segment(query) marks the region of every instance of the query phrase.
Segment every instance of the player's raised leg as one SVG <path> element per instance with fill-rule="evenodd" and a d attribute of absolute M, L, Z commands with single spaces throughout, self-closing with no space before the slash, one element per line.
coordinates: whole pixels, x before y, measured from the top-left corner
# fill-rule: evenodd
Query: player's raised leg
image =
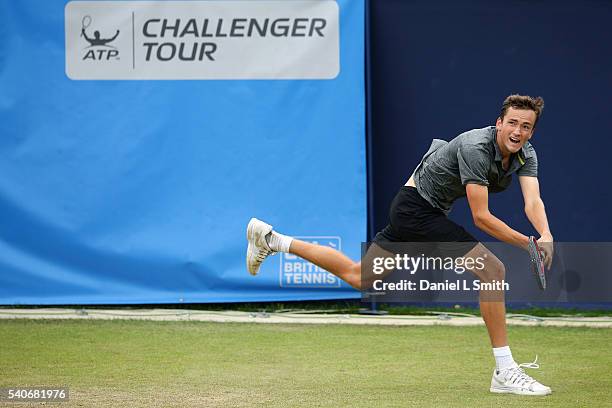
<path fill-rule="evenodd" d="M 348 283 L 356 289 L 360 289 L 360 263 L 352 260 L 342 253 L 332 248 L 302 241 L 286 235 L 281 234 L 273 230 L 272 226 L 254 218 L 249 223 L 247 229 L 247 238 L 248 242 L 247 253 L 247 268 L 252 275 L 256 275 L 262 263 L 268 256 L 278 252 L 286 252 L 294 254 L 332 273 Z"/>
<path fill-rule="evenodd" d="M 307 260 L 323 269 L 328 271 L 343 280 L 356 289 L 361 289 L 361 271 L 360 262 L 355 262 L 341 252 L 330 247 L 314 244 L 296 239 L 293 239 L 288 252 Z"/>
<path fill-rule="evenodd" d="M 354 288 L 359 290 L 363 287 L 362 280 L 361 262 L 353 261 L 341 252 L 330 247 L 305 242 L 286 235 L 281 234 L 273 230 L 272 226 L 254 218 L 252 218 L 247 228 L 247 238 L 248 242 L 247 255 L 247 268 L 251 274 L 256 275 L 262 262 L 269 256 L 277 252 L 287 252 L 298 256 L 328 271 L 346 282 Z M 388 256 L 389 254 L 373 243 L 364 258 L 364 260 L 377 256 Z"/>

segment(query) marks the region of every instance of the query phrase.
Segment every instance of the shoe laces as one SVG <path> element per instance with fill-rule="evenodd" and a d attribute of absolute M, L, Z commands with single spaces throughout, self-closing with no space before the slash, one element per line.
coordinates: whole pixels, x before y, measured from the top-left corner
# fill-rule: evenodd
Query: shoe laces
<path fill-rule="evenodd" d="M 534 361 L 530 363 L 523 363 L 519 364 L 519 368 L 523 367 L 528 368 L 539 369 L 539 364 L 537 364 L 537 361 L 538 357 L 536 354 L 536 357 Z"/>
<path fill-rule="evenodd" d="M 537 382 L 537 381 L 524 372 L 523 368 L 528 368 L 539 369 L 539 364 L 537 362 L 538 357 L 537 354 L 534 361 L 530 363 L 522 363 L 515 367 L 508 369 L 505 379 L 513 384 L 523 386 L 530 385 Z"/>
<path fill-rule="evenodd" d="M 264 261 L 266 257 L 274 253 L 275 252 L 267 248 L 259 247 L 257 252 L 255 255 L 255 259 L 256 257 L 257 261 L 262 262 Z"/>

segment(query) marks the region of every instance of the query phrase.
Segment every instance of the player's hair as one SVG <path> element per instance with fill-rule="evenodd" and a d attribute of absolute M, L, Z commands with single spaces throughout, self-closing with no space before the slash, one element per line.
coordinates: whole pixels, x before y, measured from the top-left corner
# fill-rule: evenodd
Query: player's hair
<path fill-rule="evenodd" d="M 514 94 L 507 97 L 504 101 L 501 111 L 500 115 L 500 119 L 504 120 L 503 119 L 509 107 L 516 109 L 531 110 L 536 113 L 536 119 L 534 125 L 534 127 L 542 113 L 544 106 L 544 101 L 542 97 L 534 97 Z"/>

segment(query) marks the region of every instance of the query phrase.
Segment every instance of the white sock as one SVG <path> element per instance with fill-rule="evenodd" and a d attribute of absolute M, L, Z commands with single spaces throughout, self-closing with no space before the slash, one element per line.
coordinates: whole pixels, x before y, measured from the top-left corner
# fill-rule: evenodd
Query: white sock
<path fill-rule="evenodd" d="M 511 367 L 516 364 L 513 359 L 511 351 L 509 346 L 503 346 L 505 347 L 493 348 L 493 352 L 496 362 L 496 366 L 497 370 L 503 370 Z"/>
<path fill-rule="evenodd" d="M 266 236 L 266 240 L 271 249 L 276 252 L 288 252 L 293 238 L 289 236 L 285 235 L 273 231 Z"/>

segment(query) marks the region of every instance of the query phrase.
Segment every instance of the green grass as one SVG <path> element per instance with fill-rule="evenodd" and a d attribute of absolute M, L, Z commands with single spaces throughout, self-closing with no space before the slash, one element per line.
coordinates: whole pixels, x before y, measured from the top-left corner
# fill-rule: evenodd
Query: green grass
<path fill-rule="evenodd" d="M 527 397 L 489 394 L 488 389 L 493 362 L 484 327 L 378 327 L 374 326 L 227 324 L 186 322 L 13 320 L 0 320 L 0 387 L 17 386 L 66 385 L 70 387 L 71 401 L 56 406 L 103 407 L 186 407 L 191 406 L 214 407 L 575 407 L 612 407 L 611 352 L 612 329 L 509 327 L 514 357 L 520 362 L 531 361 L 536 354 L 540 355 L 541 370 L 529 370 L 537 379 L 553 388 L 553 395 L 546 397 Z"/>

